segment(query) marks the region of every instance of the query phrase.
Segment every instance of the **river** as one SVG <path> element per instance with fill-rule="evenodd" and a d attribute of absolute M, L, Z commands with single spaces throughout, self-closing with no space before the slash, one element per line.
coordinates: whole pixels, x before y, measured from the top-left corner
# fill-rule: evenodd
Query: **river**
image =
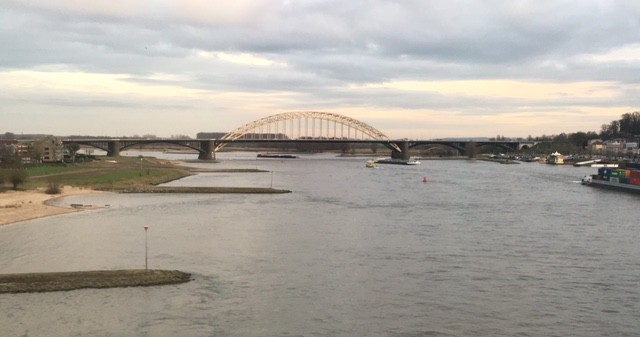
<path fill-rule="evenodd" d="M 637 336 L 640 329 L 640 253 L 638 215 L 639 196 L 602 190 L 580 185 L 580 178 L 596 169 L 526 163 L 509 165 L 478 161 L 424 161 L 418 166 L 380 165 L 379 169 L 366 169 L 364 158 L 339 158 L 329 155 L 304 156 L 294 160 L 255 160 L 255 154 L 221 153 L 221 163 L 190 164 L 204 168 L 256 168 L 270 171 L 257 173 L 203 173 L 170 183 L 188 186 L 257 186 L 290 189 L 293 193 L 272 195 L 218 194 L 105 194 L 60 198 L 59 204 L 79 203 L 96 205 L 104 208 L 36 220 L 0 227 L 0 273 L 144 268 L 145 224 L 150 227 L 147 234 L 149 268 L 176 269 L 193 273 L 192 282 L 171 286 L 91 290 L 32 294 L 0 294 L 0 329 L 2 336 L 528 336 Z"/>

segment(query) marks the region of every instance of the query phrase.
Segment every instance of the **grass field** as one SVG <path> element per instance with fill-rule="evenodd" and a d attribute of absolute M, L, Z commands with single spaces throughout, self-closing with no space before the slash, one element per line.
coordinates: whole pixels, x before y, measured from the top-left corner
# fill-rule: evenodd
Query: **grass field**
<path fill-rule="evenodd" d="M 39 166 L 28 169 L 29 177 L 27 182 L 23 187 L 27 189 L 41 188 L 53 183 L 63 186 L 67 185 L 90 188 L 100 190 L 119 190 L 151 186 L 191 175 L 186 169 L 177 166 L 170 162 L 153 158 L 146 158 L 142 159 L 130 157 L 103 158 L 94 162 L 55 166 Z"/>
<path fill-rule="evenodd" d="M 31 167 L 26 169 L 30 176 L 39 176 L 56 174 L 69 172 L 75 170 L 82 169 L 78 166 L 39 166 L 35 167 Z"/>

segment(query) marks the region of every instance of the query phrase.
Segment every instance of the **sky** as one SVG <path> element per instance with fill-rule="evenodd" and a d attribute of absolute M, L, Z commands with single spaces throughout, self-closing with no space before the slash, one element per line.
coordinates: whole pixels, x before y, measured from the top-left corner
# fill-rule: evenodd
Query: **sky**
<path fill-rule="evenodd" d="M 369 124 L 392 138 L 430 139 L 448 137 L 525 137 L 600 130 L 601 125 L 620 118 L 621 114 L 640 110 L 640 0 L 589 0 L 467 0 L 215 0 L 0 0 L 0 132 L 66 135 L 127 136 L 151 134 L 163 137 L 186 135 L 193 137 L 199 132 L 227 132 L 258 119 L 289 111 L 319 111 L 341 114 Z"/>

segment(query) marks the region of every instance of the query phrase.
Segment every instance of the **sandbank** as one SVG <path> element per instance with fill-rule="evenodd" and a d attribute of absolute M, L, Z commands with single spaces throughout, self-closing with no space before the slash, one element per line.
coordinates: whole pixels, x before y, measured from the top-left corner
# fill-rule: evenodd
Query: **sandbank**
<path fill-rule="evenodd" d="M 68 207 L 60 207 L 47 204 L 47 202 L 56 198 L 73 195 L 95 193 L 102 193 L 91 189 L 67 186 L 62 189 L 62 194 L 51 195 L 44 193 L 43 189 L 23 191 L 8 191 L 0 194 L 0 226 L 22 221 L 79 211 L 79 209 Z"/>

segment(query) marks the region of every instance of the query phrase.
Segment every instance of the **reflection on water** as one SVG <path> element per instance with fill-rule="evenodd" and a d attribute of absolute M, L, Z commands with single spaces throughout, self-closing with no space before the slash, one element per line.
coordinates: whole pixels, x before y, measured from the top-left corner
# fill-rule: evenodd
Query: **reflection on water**
<path fill-rule="evenodd" d="M 386 166 L 375 169 L 365 169 L 363 159 L 334 158 L 326 155 L 308 156 L 293 160 L 255 160 L 255 154 L 219 154 L 223 162 L 195 164 L 207 168 L 260 168 L 272 172 L 202 174 L 172 183 L 193 186 L 270 186 L 293 190 L 289 195 L 198 195 L 108 194 L 67 197 L 60 202 L 106 205 L 110 208 L 30 221 L 0 228 L 0 270 L 4 273 L 40 271 L 140 268 L 144 266 L 144 225 L 149 225 L 149 267 L 181 270 L 194 273 L 194 281 L 177 286 L 77 291 L 59 293 L 0 295 L 0 329 L 5 336 L 324 336 L 604 336 L 635 336 L 640 329 L 640 272 L 636 207 L 640 197 L 602 191 L 579 185 L 578 180 L 592 169 L 527 164 L 515 165 L 460 161 L 424 161 L 420 166 Z"/>

